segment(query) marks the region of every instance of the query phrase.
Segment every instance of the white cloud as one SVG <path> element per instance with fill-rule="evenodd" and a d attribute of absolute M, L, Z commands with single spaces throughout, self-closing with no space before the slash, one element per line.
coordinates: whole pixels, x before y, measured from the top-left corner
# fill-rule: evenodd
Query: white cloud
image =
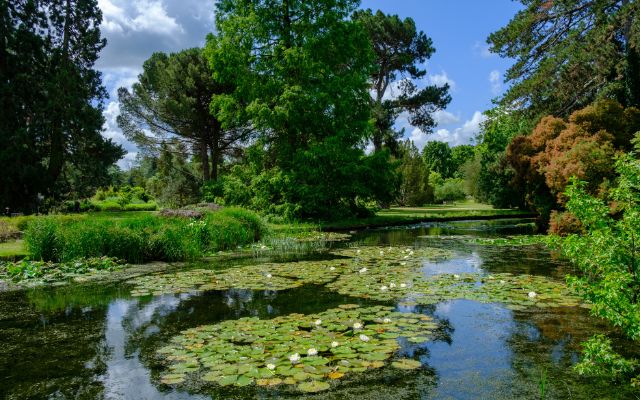
<path fill-rule="evenodd" d="M 450 79 L 445 71 L 442 71 L 440 74 L 428 75 L 427 79 L 430 84 L 433 85 L 440 86 L 444 86 L 445 84 L 449 84 L 451 91 L 455 90 L 456 84 L 454 80 Z"/>
<path fill-rule="evenodd" d="M 474 44 L 473 48 L 473 52 L 483 58 L 489 58 L 497 56 L 497 54 L 490 51 L 490 47 L 487 43 L 483 43 L 478 41 Z"/>
<path fill-rule="evenodd" d="M 109 93 L 110 99 L 104 110 L 105 123 L 103 127 L 103 135 L 122 145 L 129 153 L 118 164 L 124 168 L 128 167 L 137 154 L 137 147 L 126 139 L 117 125 L 116 119 L 119 113 L 116 90 L 120 87 L 130 87 L 137 79 L 138 74 L 142 71 L 142 63 L 155 52 L 175 52 L 189 48 L 203 46 L 207 34 L 214 31 L 214 0 L 98 0 L 98 4 L 103 14 L 101 29 L 103 35 L 107 40 L 107 45 L 103 50 L 96 65 L 99 70 L 103 72 L 103 82 Z"/>
<path fill-rule="evenodd" d="M 140 31 L 145 31 L 155 33 L 162 35 L 174 35 L 177 33 L 183 33 L 184 31 L 183 27 L 173 18 L 168 16 L 165 7 L 158 1 L 152 1 L 144 0 L 136 3 L 135 7 L 138 14 L 132 21 L 135 30 Z"/>
<path fill-rule="evenodd" d="M 445 110 L 437 110 L 433 115 L 434 119 L 438 126 L 449 125 L 454 124 L 460 122 L 460 117 L 456 115 Z"/>
<path fill-rule="evenodd" d="M 105 33 L 131 34 L 133 32 L 144 32 L 162 35 L 174 35 L 180 33 L 184 33 L 184 29 L 173 17 L 169 17 L 163 3 L 157 0 L 137 0 L 124 2 L 117 0 L 113 0 L 119 4 L 115 4 L 110 0 L 98 0 L 98 4 L 103 13 L 103 21 L 102 28 Z"/>
<path fill-rule="evenodd" d="M 418 128 L 414 128 L 411 134 L 410 138 L 420 150 L 423 148 L 428 141 L 440 141 L 448 143 L 451 146 L 455 146 L 463 144 L 470 144 L 480 131 L 481 124 L 486 120 L 486 116 L 479 111 L 476 111 L 470 120 L 465 121 L 463 125 L 453 130 L 443 129 L 439 129 L 435 132 L 429 135 L 426 134 Z"/>
<path fill-rule="evenodd" d="M 103 71 L 103 84 L 110 89 L 109 95 L 112 100 L 117 100 L 117 90 L 121 87 L 131 88 L 132 85 L 138 80 L 138 76 L 142 71 L 142 69 L 132 68 L 105 68 Z"/>
<path fill-rule="evenodd" d="M 501 73 L 497 70 L 492 70 L 489 75 L 489 81 L 491 85 L 491 93 L 495 96 L 499 94 L 502 90 L 503 86 L 502 85 L 502 80 Z"/>
<path fill-rule="evenodd" d="M 102 52 L 97 64 L 99 68 L 141 68 L 142 64 L 154 52 L 174 52 L 193 47 L 204 45 L 206 35 L 214 30 L 215 5 L 213 0 L 98 0 L 98 4 L 103 13 L 103 21 L 101 26 L 102 34 L 107 40 L 107 45 Z"/>

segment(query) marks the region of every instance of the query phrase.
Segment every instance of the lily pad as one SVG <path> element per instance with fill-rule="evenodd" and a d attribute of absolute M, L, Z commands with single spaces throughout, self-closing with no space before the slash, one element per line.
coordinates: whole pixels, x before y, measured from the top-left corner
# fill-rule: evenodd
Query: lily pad
<path fill-rule="evenodd" d="M 392 364 L 393 367 L 398 369 L 407 370 L 411 370 L 420 368 L 422 364 L 418 361 L 410 359 L 399 359 L 401 360 L 394 361 Z"/>
<path fill-rule="evenodd" d="M 303 392 L 310 393 L 314 393 L 323 391 L 327 390 L 332 386 L 328 383 L 314 380 L 314 381 L 305 382 L 298 385 L 298 389 Z"/>
<path fill-rule="evenodd" d="M 389 330 L 393 330 L 396 336 L 402 338 L 421 337 L 428 338 L 437 326 L 430 317 L 419 314 L 401 313 L 387 306 L 337 308 L 313 315 L 292 314 L 267 320 L 262 320 L 254 317 L 225 321 L 215 325 L 207 325 L 186 330 L 172 339 L 170 345 L 160 348 L 157 354 L 169 362 L 169 369 L 183 374 L 194 373 L 193 378 L 222 385 L 248 386 L 254 382 L 260 386 L 293 385 L 308 383 L 318 390 L 326 380 L 339 380 L 348 373 L 360 373 L 370 369 L 381 368 L 399 347 L 397 339 L 382 337 Z M 334 331 L 324 328 L 332 325 L 342 325 L 348 327 L 343 331 Z M 376 322 L 383 319 L 389 322 L 382 325 Z M 308 321 L 322 321 L 317 324 Z M 202 369 L 202 374 L 194 374 Z"/>

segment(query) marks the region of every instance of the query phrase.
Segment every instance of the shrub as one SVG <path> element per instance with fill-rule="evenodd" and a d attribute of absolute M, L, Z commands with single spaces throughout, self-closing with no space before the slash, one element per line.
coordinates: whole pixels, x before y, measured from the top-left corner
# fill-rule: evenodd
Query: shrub
<path fill-rule="evenodd" d="M 225 208 L 210 215 L 213 217 L 226 216 L 243 222 L 248 230 L 254 232 L 253 240 L 258 241 L 267 231 L 267 227 L 263 220 L 255 212 L 240 208 Z"/>
<path fill-rule="evenodd" d="M 573 214 L 569 212 L 558 212 L 554 210 L 551 212 L 550 219 L 549 233 L 560 236 L 566 236 L 570 234 L 583 233 L 583 227 L 579 219 Z"/>
<path fill-rule="evenodd" d="M 226 209 L 218 212 L 206 213 L 204 218 L 200 220 L 165 217 L 157 215 L 135 215 L 117 219 L 105 218 L 53 216 L 36 218 L 30 225 L 24 237 L 31 257 L 40 260 L 63 262 L 85 257 L 99 257 L 103 256 L 116 257 L 131 263 L 139 263 L 153 260 L 178 261 L 195 259 L 210 251 L 229 249 L 258 240 L 266 231 L 265 224 L 255 213 L 240 209 Z"/>
<path fill-rule="evenodd" d="M 445 180 L 441 185 L 436 186 L 435 191 L 435 199 L 437 202 L 450 201 L 461 200 L 465 199 L 465 192 L 464 190 L 465 184 L 463 179 L 455 178 L 450 178 Z"/>
<path fill-rule="evenodd" d="M 146 203 L 138 203 L 128 204 L 124 207 L 123 211 L 153 211 L 157 210 L 157 203 L 153 201 Z"/>
<path fill-rule="evenodd" d="M 30 223 L 26 232 L 25 233 L 25 242 L 32 258 L 40 260 L 58 260 L 58 250 L 56 247 L 58 243 L 57 231 L 60 223 L 49 217 L 44 217 L 35 220 Z"/>

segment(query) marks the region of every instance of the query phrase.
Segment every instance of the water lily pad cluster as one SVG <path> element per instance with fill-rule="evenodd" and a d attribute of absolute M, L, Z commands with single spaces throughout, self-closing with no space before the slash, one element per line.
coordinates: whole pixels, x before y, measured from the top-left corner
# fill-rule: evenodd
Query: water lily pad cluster
<path fill-rule="evenodd" d="M 384 367 L 392 361 L 391 367 L 405 370 L 420 368 L 420 361 L 405 359 L 392 359 L 394 354 L 399 348 L 398 337 L 416 343 L 429 341 L 437 325 L 430 317 L 419 314 L 395 312 L 393 308 L 381 306 L 362 308 L 356 305 L 344 305 L 338 308 L 312 315 L 292 314 L 267 320 L 247 318 L 188 329 L 172 339 L 169 345 L 158 350 L 158 356 L 168 364 L 168 372 L 161 377 L 161 382 L 167 384 L 180 384 L 189 379 L 224 386 L 268 386 L 291 385 L 304 392 L 317 392 L 330 388 L 331 382 L 352 374 Z"/>
<path fill-rule="evenodd" d="M 523 309 L 527 307 L 546 307 L 577 306 L 581 305 L 579 298 L 562 283 L 541 276 L 523 275 L 515 275 L 507 273 L 489 275 L 477 274 L 444 274 L 427 277 L 408 269 L 394 270 L 383 267 L 368 271 L 364 274 L 354 274 L 349 278 L 344 275 L 327 286 L 342 294 L 382 301 L 393 300 L 400 300 L 405 304 L 435 304 L 446 300 L 464 299 L 487 303 L 500 302 L 512 309 Z"/>
<path fill-rule="evenodd" d="M 332 232 L 326 232 L 311 231 L 307 232 L 304 232 L 296 235 L 295 239 L 302 242 L 307 241 L 315 241 L 338 242 L 347 241 L 351 239 L 351 235 L 346 233 Z"/>
<path fill-rule="evenodd" d="M 488 246 L 528 246 L 535 245 L 546 244 L 547 235 L 518 235 L 516 236 L 511 236 L 496 238 L 477 238 L 467 239 L 466 241 L 473 244 Z"/>
<path fill-rule="evenodd" d="M 383 263 L 388 269 L 420 265 L 425 258 L 433 259 L 448 256 L 452 253 L 445 250 L 429 248 L 414 249 L 406 248 L 376 248 L 341 249 L 334 252 L 337 256 L 352 257 L 323 261 L 309 261 L 285 263 L 268 263 L 256 265 L 236 267 L 222 271 L 197 269 L 166 274 L 155 274 L 139 277 L 128 282 L 134 285 L 131 294 L 135 296 L 157 295 L 186 292 L 196 290 L 226 290 L 232 288 L 258 290 L 285 290 L 308 284 L 326 284 L 340 278 L 348 279 L 352 275 L 368 267 L 372 268 Z"/>
<path fill-rule="evenodd" d="M 16 262 L 6 261 L 0 261 L 0 280 L 9 280 L 15 283 L 47 283 L 67 281 L 73 279 L 79 280 L 94 276 L 106 275 L 111 272 L 126 267 L 125 261 L 112 257 L 103 257 L 81 258 L 71 262 L 65 262 L 57 263 L 45 261 L 38 261 L 25 259 Z"/>
<path fill-rule="evenodd" d="M 129 281 L 134 287 L 131 292 L 132 296 L 160 295 L 165 294 L 186 292 L 196 290 L 225 290 L 233 288 L 240 289 L 263 290 L 283 290 L 297 287 L 307 284 L 323 284 L 336 279 L 347 266 L 346 260 L 330 260 L 328 261 L 311 261 L 276 264 L 277 263 L 268 263 L 250 266 L 236 267 L 221 271 L 198 269 L 165 274 L 154 274 L 135 278 Z"/>
<path fill-rule="evenodd" d="M 412 292 L 414 283 L 424 279 L 421 270 L 423 261 L 427 259 L 431 260 L 449 258 L 452 254 L 449 250 L 434 248 L 421 248 L 417 249 L 392 247 L 381 248 L 377 247 L 344 249 L 334 252 L 339 255 L 351 257 L 350 269 L 335 280 L 327 284 L 328 288 L 343 294 L 383 301 L 396 300 Z"/>

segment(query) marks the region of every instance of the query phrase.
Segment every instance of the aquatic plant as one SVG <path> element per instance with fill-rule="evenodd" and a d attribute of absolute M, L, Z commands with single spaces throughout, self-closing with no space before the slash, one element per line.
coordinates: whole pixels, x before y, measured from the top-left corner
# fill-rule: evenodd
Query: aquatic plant
<path fill-rule="evenodd" d="M 295 385 L 301 392 L 318 392 L 331 388 L 330 381 L 336 381 L 347 375 L 385 367 L 399 348 L 398 337 L 420 343 L 429 340 L 437 325 L 430 317 L 419 314 L 395 312 L 393 308 L 381 306 L 361 308 L 356 305 L 346 305 L 314 315 L 292 314 L 268 320 L 247 318 L 188 329 L 172 339 L 169 345 L 158 350 L 158 356 L 168 364 L 168 371 L 160 378 L 163 384 L 181 384 L 187 379 L 208 382 L 223 386 L 246 386 L 254 384 L 261 386 Z M 399 369 L 414 369 L 422 367 L 419 361 L 399 358 L 390 365 Z M 353 328 L 354 324 L 360 324 L 360 331 Z"/>
<path fill-rule="evenodd" d="M 515 236 L 509 236 L 497 238 L 475 238 L 467 239 L 466 242 L 479 245 L 490 246 L 520 246 L 543 245 L 547 243 L 547 235 L 517 235 Z"/>
<path fill-rule="evenodd" d="M 307 261 L 287 263 L 270 263 L 232 268 L 222 271 L 201 269 L 165 274 L 159 274 L 137 277 L 130 281 L 134 286 L 131 292 L 133 296 L 157 295 L 195 290 L 226 290 L 231 288 L 261 290 L 284 290 L 308 284 L 324 285 L 328 289 L 346 295 L 380 301 L 400 301 L 406 304 L 435 304 L 442 301 L 458 299 L 465 299 L 488 303 L 493 302 L 502 303 L 515 310 L 533 306 L 540 307 L 579 306 L 581 301 L 562 283 L 542 276 L 516 275 L 508 273 L 490 274 L 443 274 L 426 277 L 421 270 L 423 260 L 448 257 L 452 254 L 448 250 L 429 248 L 362 247 L 335 250 L 333 254 L 346 257 L 327 261 Z"/>
<path fill-rule="evenodd" d="M 250 266 L 235 267 L 221 271 L 202 269 L 148 275 L 135 278 L 128 282 L 135 286 L 130 293 L 134 296 L 142 296 L 186 292 L 196 290 L 224 290 L 233 288 L 240 289 L 265 290 L 282 290 L 294 288 L 307 284 L 324 284 L 338 277 L 341 271 L 348 264 L 343 260 L 332 260 L 328 261 L 311 261 L 276 264 L 277 263 L 268 263 Z"/>
<path fill-rule="evenodd" d="M 4 279 L 9 280 L 15 283 L 32 282 L 38 281 L 43 282 L 49 282 L 67 280 L 76 276 L 97 274 L 106 271 L 111 271 L 124 267 L 124 261 L 109 257 L 100 257 L 98 258 L 83 258 L 72 262 L 62 263 L 57 263 L 41 261 L 34 261 L 26 259 L 16 262 L 4 262 L 0 261 L 0 279 Z"/>

